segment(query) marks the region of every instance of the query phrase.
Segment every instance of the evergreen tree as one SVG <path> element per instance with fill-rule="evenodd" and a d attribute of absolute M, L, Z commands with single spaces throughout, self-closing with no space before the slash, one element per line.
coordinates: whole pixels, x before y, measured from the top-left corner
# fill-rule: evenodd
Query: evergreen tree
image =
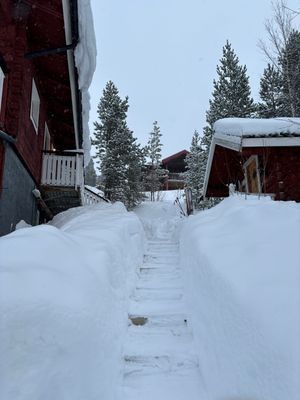
<path fill-rule="evenodd" d="M 95 122 L 95 139 L 92 141 L 96 148 L 97 156 L 100 160 L 100 169 L 103 179 L 103 188 L 106 197 L 113 201 L 121 201 L 128 207 L 132 207 L 140 201 L 141 196 L 141 192 L 136 192 L 134 188 L 138 187 L 135 180 L 140 178 L 140 174 L 137 173 L 138 167 L 141 171 L 141 159 L 138 155 L 136 140 L 127 125 L 126 120 L 128 108 L 128 96 L 123 101 L 120 97 L 117 88 L 110 80 L 103 91 L 103 95 L 98 106 L 98 114 L 100 122 Z M 131 173 L 135 169 L 135 176 Z"/>
<path fill-rule="evenodd" d="M 207 113 L 207 121 L 211 127 L 215 121 L 221 118 L 232 117 L 250 117 L 253 111 L 253 99 L 251 98 L 250 91 L 249 78 L 247 75 L 247 70 L 245 65 L 243 66 L 239 65 L 239 60 L 231 46 L 228 40 L 223 48 L 223 56 L 217 68 L 218 80 L 214 80 L 213 84 L 214 86 L 213 97 L 210 101 L 210 108 Z"/>
<path fill-rule="evenodd" d="M 96 185 L 96 178 L 97 178 L 94 166 L 93 159 L 91 158 L 86 168 L 85 169 L 85 184 L 91 186 L 95 187 Z"/>
<path fill-rule="evenodd" d="M 192 140 L 191 144 L 190 151 L 186 158 L 186 165 L 185 180 L 186 184 L 191 190 L 195 208 L 199 208 L 200 199 L 202 194 L 203 180 L 205 172 L 205 167 L 206 163 L 203 162 L 203 157 L 205 157 L 205 152 L 202 147 L 201 139 L 198 132 L 195 130 Z"/>
<path fill-rule="evenodd" d="M 286 116 L 300 116 L 300 32 L 296 30 L 292 30 L 288 38 L 287 42 L 285 46 L 282 50 L 279 60 L 279 64 L 281 68 L 282 72 L 283 82 L 283 90 L 285 105 L 285 112 Z"/>
<path fill-rule="evenodd" d="M 155 201 L 155 192 L 159 191 L 161 184 L 161 180 L 166 173 L 161 167 L 161 148 L 162 148 L 160 128 L 157 121 L 154 121 L 153 126 L 153 130 L 151 131 L 146 149 L 146 153 L 150 161 L 149 170 L 148 170 L 146 179 L 147 181 L 147 187 L 149 188 L 151 195 L 151 201 Z"/>
<path fill-rule="evenodd" d="M 252 117 L 255 109 L 253 101 L 251 97 L 249 81 L 246 66 L 239 65 L 239 60 L 228 40 L 223 48 L 223 55 L 217 68 L 218 79 L 213 81 L 214 89 L 209 103 L 210 107 L 206 115 L 207 126 L 203 130 L 203 142 L 204 150 L 201 167 L 202 174 L 201 181 L 204 182 L 205 171 L 213 132 L 213 125 L 218 119 L 232 117 Z M 212 201 L 207 203 L 213 204 L 216 202 Z"/>
<path fill-rule="evenodd" d="M 145 155 L 143 149 L 141 149 L 140 145 L 136 143 L 136 138 L 134 138 L 132 132 L 128 130 L 128 137 L 129 143 L 128 143 L 130 151 L 125 155 L 126 179 L 126 186 L 124 190 L 125 198 L 125 203 L 130 210 L 137 205 L 142 201 L 144 197 L 143 190 L 143 170 L 145 163 Z"/>
<path fill-rule="evenodd" d="M 274 65 L 268 64 L 264 71 L 263 75 L 260 81 L 260 97 L 262 102 L 258 104 L 258 114 L 260 117 L 269 118 L 284 116 L 283 80 L 280 71 L 275 68 Z"/>

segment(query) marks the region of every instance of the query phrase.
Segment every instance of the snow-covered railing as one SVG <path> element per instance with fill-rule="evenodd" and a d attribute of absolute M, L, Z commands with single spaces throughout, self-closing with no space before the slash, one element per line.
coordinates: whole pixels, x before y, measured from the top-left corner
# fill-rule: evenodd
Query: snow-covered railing
<path fill-rule="evenodd" d="M 53 152 L 44 152 L 43 156 L 42 173 L 41 185 L 75 187 L 75 189 L 82 187 L 83 183 L 83 154 L 79 152 L 72 152 L 61 153 Z"/>
<path fill-rule="evenodd" d="M 103 196 L 94 192 L 98 189 L 95 188 L 95 191 L 91 190 L 89 186 L 85 186 L 83 192 L 83 203 L 84 205 L 88 205 L 97 204 L 103 202 L 108 202 L 108 200 Z"/>

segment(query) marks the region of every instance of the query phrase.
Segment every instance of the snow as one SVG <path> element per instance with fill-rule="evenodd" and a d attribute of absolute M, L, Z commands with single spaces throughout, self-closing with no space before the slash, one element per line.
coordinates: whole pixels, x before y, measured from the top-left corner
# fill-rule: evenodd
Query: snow
<path fill-rule="evenodd" d="M 246 197 L 234 196 L 227 199 L 214 208 L 194 216 L 189 217 L 181 233 L 181 256 L 185 269 L 186 293 L 196 340 L 200 366 L 208 393 L 207 399 L 231 399 L 235 398 L 275 400 L 289 399 L 294 400 L 299 399 L 300 393 L 299 377 L 300 373 L 300 318 L 299 314 L 300 296 L 300 205 L 292 202 L 274 202 L 267 198 Z"/>
<path fill-rule="evenodd" d="M 74 208 L 57 216 L 51 224 L 19 230 L 0 239 L 0 353 L 0 398 L 11 400 L 35 400 L 39 399 L 76 400 L 153 400 L 199 400 L 259 399 L 264 400 L 299 400 L 300 352 L 300 204 L 292 202 L 275 202 L 268 198 L 232 196 L 211 209 L 186 218 L 181 217 L 180 209 L 174 202 L 174 193 L 168 193 L 169 199 L 157 202 L 145 202 L 129 214 L 121 203 Z"/>
<path fill-rule="evenodd" d="M 89 185 L 85 185 L 85 189 L 86 188 L 95 194 L 99 196 L 104 197 L 104 192 L 95 187 Z"/>
<path fill-rule="evenodd" d="M 75 63 L 78 71 L 79 79 L 79 89 L 81 90 L 82 98 L 82 113 L 83 135 L 83 146 L 85 158 L 85 165 L 88 164 L 90 157 L 90 149 L 91 147 L 89 125 L 90 97 L 88 90 L 91 83 L 96 66 L 96 56 L 97 54 L 93 18 L 91 7 L 90 0 L 80 0 L 78 3 L 78 14 L 79 36 L 79 42 L 76 47 L 75 52 Z"/>
<path fill-rule="evenodd" d="M 202 382 L 198 359 L 195 349 L 192 328 L 187 318 L 187 312 L 183 297 L 182 272 L 179 261 L 178 225 L 181 221 L 179 211 L 171 200 L 161 202 L 145 202 L 136 209 L 136 213 L 142 220 L 147 237 L 146 249 L 142 266 L 137 271 L 138 278 L 135 289 L 130 299 L 129 312 L 129 328 L 124 342 L 123 359 L 123 382 L 118 391 L 118 400 L 167 400 L 193 400 L 204 399 Z"/>
<path fill-rule="evenodd" d="M 55 217 L 53 223 L 32 228 L 21 229 L 0 239 L 0 313 L 1 317 L 0 332 L 0 398 L 8 400 L 33 400 L 37 399 L 76 400 L 113 399 L 113 390 L 120 378 L 120 361 L 122 349 L 122 335 L 126 332 L 127 322 L 128 297 L 135 280 L 135 270 L 140 264 L 144 245 L 142 227 L 137 217 L 132 213 L 128 213 L 121 203 L 113 204 L 102 203 L 98 205 L 72 209 Z"/>
<path fill-rule="evenodd" d="M 215 137 L 224 137 L 222 135 L 242 137 L 250 137 L 281 136 L 293 135 L 300 136 L 300 118 L 289 118 L 291 117 L 284 118 L 279 118 L 261 119 L 255 118 L 226 118 L 216 121 L 213 127 Z"/>

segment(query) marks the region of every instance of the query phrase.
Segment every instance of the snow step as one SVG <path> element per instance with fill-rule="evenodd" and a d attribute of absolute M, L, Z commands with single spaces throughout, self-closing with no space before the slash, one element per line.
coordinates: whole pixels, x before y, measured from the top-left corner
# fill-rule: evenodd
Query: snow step
<path fill-rule="evenodd" d="M 128 334 L 125 350 L 126 354 L 137 355 L 152 355 L 153 353 L 162 354 L 174 354 L 174 351 L 180 349 L 180 352 L 186 354 L 190 352 L 193 347 L 193 335 L 190 329 L 186 326 L 151 326 L 146 325 L 142 326 L 129 325 Z"/>
<path fill-rule="evenodd" d="M 167 255 L 169 256 L 163 255 L 146 254 L 144 256 L 144 263 L 150 262 L 154 264 L 170 264 L 179 263 L 179 256 L 177 255 Z"/>
<path fill-rule="evenodd" d="M 174 265 L 170 266 L 170 264 L 164 265 L 158 268 L 158 264 L 153 265 L 149 264 L 150 265 L 145 265 L 141 266 L 138 270 L 140 280 L 148 276 L 146 275 L 151 275 L 156 276 L 160 278 L 159 274 L 160 275 L 172 275 L 175 277 L 182 277 L 182 274 L 178 265 Z"/>
<path fill-rule="evenodd" d="M 131 314 L 129 315 L 129 319 L 133 324 L 134 325 L 146 325 L 147 323 L 147 327 L 167 327 L 169 328 L 181 326 L 187 326 L 188 322 L 186 316 L 183 314 L 173 314 L 151 315 L 146 315 L 142 316 L 135 314 Z M 143 318 L 145 321 L 144 323 L 140 323 L 139 324 L 139 319 L 142 322 Z"/>
<path fill-rule="evenodd" d="M 125 364 L 124 377 L 142 375 L 165 374 L 177 374 L 181 375 L 188 372 L 192 369 L 198 369 L 199 366 L 197 357 L 192 355 L 185 355 L 180 355 L 175 356 L 167 355 L 147 356 L 131 355 L 125 355 L 124 358 Z"/>
<path fill-rule="evenodd" d="M 154 301 L 169 300 L 180 300 L 183 298 L 182 289 L 174 288 L 167 288 L 169 289 L 163 288 L 162 289 L 156 288 L 136 288 L 134 295 L 131 297 L 135 300 L 141 302 L 141 301 L 150 300 Z"/>
<path fill-rule="evenodd" d="M 145 300 L 141 302 L 135 299 L 131 299 L 129 306 L 129 313 L 133 315 L 143 315 L 143 316 L 159 314 L 167 314 L 184 313 L 186 310 L 185 303 L 181 300 L 172 300 L 154 301 L 151 299 Z"/>

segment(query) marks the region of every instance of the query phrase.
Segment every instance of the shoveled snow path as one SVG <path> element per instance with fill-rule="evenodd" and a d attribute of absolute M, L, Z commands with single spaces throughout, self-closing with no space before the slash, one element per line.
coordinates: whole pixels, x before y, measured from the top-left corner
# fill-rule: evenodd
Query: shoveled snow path
<path fill-rule="evenodd" d="M 193 334 L 187 316 L 183 296 L 182 280 L 179 259 L 179 243 L 171 240 L 171 234 L 155 239 L 148 240 L 143 265 L 139 268 L 137 286 L 131 299 L 128 320 L 129 327 L 124 346 L 124 365 L 123 382 L 119 400 L 169 400 L 199 400 L 204 399 L 201 387 L 201 376 L 197 357 L 194 349 Z"/>

